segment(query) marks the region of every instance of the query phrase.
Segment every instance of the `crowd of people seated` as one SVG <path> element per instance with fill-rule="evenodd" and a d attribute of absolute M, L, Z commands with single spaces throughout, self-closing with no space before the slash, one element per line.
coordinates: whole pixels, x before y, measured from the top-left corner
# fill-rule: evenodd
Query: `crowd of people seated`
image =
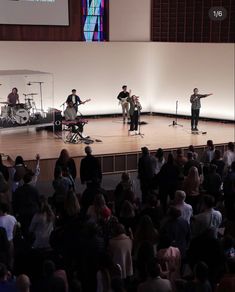
<path fill-rule="evenodd" d="M 147 147 L 142 147 L 138 165 L 138 177 L 142 198 L 136 197 L 134 183 L 130 173 L 121 174 L 120 181 L 110 192 L 102 188 L 102 171 L 99 161 L 93 154 L 90 146 L 85 147 L 85 156 L 78 166 L 65 148 L 62 150 L 54 168 L 54 179 L 51 183 L 54 189 L 53 194 L 41 194 L 37 186 L 37 180 L 40 173 L 40 155 L 36 156 L 36 169 L 28 168 L 22 157 L 17 155 L 13 168 L 9 169 L 5 166 L 0 155 L 0 292 L 153 292 L 235 292 L 235 156 L 234 143 L 229 142 L 224 153 L 214 146 L 213 141 L 208 140 L 206 150 L 201 155 L 191 144 L 185 153 L 181 148 L 167 155 L 159 148 L 154 155 Z M 78 171 L 81 183 L 87 187 L 82 194 L 77 194 L 75 181 L 78 177 Z"/>

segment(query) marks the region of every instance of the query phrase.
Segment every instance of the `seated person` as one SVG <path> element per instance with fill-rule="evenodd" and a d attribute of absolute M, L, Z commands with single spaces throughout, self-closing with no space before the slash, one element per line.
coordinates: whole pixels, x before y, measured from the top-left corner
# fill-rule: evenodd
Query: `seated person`
<path fill-rule="evenodd" d="M 71 121 L 76 119 L 77 115 L 77 113 L 72 101 L 71 101 L 69 102 L 68 103 L 68 104 L 64 112 L 64 116 L 66 121 Z"/>

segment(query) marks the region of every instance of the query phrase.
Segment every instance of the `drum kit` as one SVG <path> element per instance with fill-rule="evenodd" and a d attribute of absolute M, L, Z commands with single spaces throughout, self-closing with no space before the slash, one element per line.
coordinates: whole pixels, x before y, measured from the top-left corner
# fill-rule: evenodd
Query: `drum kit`
<path fill-rule="evenodd" d="M 36 104 L 34 100 L 34 96 L 38 94 L 36 93 L 31 93 L 27 94 L 23 94 L 24 96 L 24 103 L 19 103 L 14 106 L 11 105 L 7 102 L 0 102 L 1 106 L 1 111 L 0 120 L 2 125 L 5 124 L 6 126 L 15 125 L 25 125 L 31 121 L 38 119 L 42 116 L 41 115 L 40 111 L 36 108 Z"/>

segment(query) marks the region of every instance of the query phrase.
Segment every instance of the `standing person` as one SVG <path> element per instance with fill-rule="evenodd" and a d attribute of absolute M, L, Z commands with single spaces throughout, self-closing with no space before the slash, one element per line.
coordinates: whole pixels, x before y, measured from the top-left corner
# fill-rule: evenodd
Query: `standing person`
<path fill-rule="evenodd" d="M 189 171 L 187 177 L 186 176 L 183 185 L 183 189 L 185 192 L 187 197 L 186 201 L 193 207 L 194 213 L 198 210 L 197 209 L 200 199 L 200 194 L 199 190 L 200 186 L 200 178 L 197 167 L 193 166 L 189 169 Z"/>
<path fill-rule="evenodd" d="M 77 114 L 78 106 L 78 105 L 83 103 L 80 98 L 76 93 L 76 89 L 72 89 L 72 93 L 68 96 L 66 102 L 68 106 L 72 101 L 72 103 L 75 109 L 75 110 Z"/>
<path fill-rule="evenodd" d="M 86 183 L 88 185 L 100 185 L 100 184 L 102 180 L 102 173 L 100 164 L 98 159 L 92 155 L 92 150 L 90 146 L 86 146 L 85 149 L 86 157 L 81 160 L 80 171 L 80 176 L 81 182 L 82 184 Z"/>
<path fill-rule="evenodd" d="M 19 104 L 19 99 L 18 90 L 15 86 L 12 90 L 12 92 L 8 94 L 7 101 L 9 106 L 12 107 L 16 105 L 18 102 Z"/>
<path fill-rule="evenodd" d="M 4 178 L 7 182 L 9 179 L 9 174 L 8 167 L 3 164 L 2 156 L 0 153 L 0 171 L 3 175 Z"/>
<path fill-rule="evenodd" d="M 149 151 L 147 147 L 143 147 L 141 148 L 142 152 L 142 156 L 139 158 L 138 165 L 138 177 L 140 181 L 140 183 L 142 194 L 142 202 L 146 204 L 147 198 L 152 187 L 153 180 L 155 172 L 156 165 L 156 161 L 154 157 L 150 155 Z"/>
<path fill-rule="evenodd" d="M 63 169 L 67 167 L 69 171 L 69 172 L 75 181 L 77 173 L 76 166 L 74 159 L 70 157 L 68 152 L 67 149 L 62 149 L 59 157 L 57 161 L 56 162 L 54 172 L 54 178 L 56 175 L 56 171 L 58 168 L 59 166 L 62 170 Z"/>
<path fill-rule="evenodd" d="M 123 123 L 125 123 L 126 119 L 126 115 L 127 117 L 128 120 L 130 118 L 129 113 L 129 104 L 127 99 L 130 97 L 131 89 L 128 93 L 127 88 L 127 86 L 125 85 L 122 86 L 122 91 L 118 94 L 117 99 L 119 100 L 122 107 Z"/>
<path fill-rule="evenodd" d="M 202 155 L 201 162 L 205 163 L 203 164 L 207 164 L 211 163 L 211 162 L 214 158 L 215 151 L 215 147 L 214 144 L 212 140 L 207 140 L 207 147 L 204 151 Z"/>
<path fill-rule="evenodd" d="M 229 169 L 231 166 L 232 162 L 234 162 L 235 160 L 235 146 L 233 142 L 229 142 L 227 146 L 227 151 L 225 151 L 223 156 L 223 160 L 227 169 Z"/>
<path fill-rule="evenodd" d="M 191 130 L 194 131 L 198 131 L 198 127 L 197 129 L 199 117 L 201 105 L 201 98 L 204 98 L 209 96 L 213 94 L 212 93 L 208 94 L 203 94 L 205 95 L 199 94 L 198 88 L 194 88 L 193 93 L 190 98 L 191 106 Z"/>
<path fill-rule="evenodd" d="M 148 277 L 146 281 L 139 284 L 137 291 L 140 292 L 157 292 L 155 291 L 162 292 L 171 292 L 173 291 L 172 288 L 170 281 L 167 279 L 165 279 L 161 278 L 160 273 L 160 266 L 157 262 L 156 260 L 152 259 L 147 265 L 147 273 Z"/>
<path fill-rule="evenodd" d="M 136 131 L 138 130 L 138 126 L 140 113 L 142 108 L 140 103 L 139 101 L 139 97 L 134 95 L 130 98 L 128 98 L 128 100 L 130 104 L 130 108 L 129 112 L 131 121 L 130 126 L 130 131 Z"/>

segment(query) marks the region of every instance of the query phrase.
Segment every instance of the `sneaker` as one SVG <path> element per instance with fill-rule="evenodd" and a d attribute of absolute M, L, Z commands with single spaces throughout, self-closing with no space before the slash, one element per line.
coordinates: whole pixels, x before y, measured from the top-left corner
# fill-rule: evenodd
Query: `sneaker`
<path fill-rule="evenodd" d="M 196 126 L 195 131 L 199 131 L 199 130 Z"/>

